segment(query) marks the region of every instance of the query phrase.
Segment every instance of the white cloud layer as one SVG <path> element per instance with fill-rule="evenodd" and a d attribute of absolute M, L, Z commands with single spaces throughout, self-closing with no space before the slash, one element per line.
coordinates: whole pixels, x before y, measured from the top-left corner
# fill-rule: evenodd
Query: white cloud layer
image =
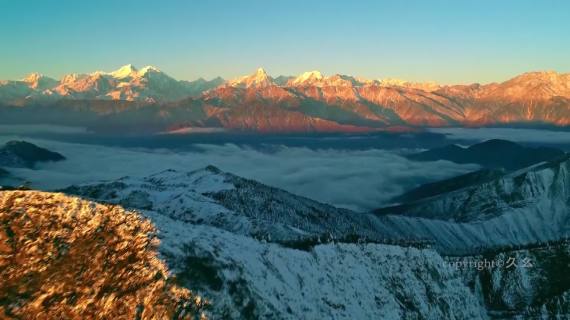
<path fill-rule="evenodd" d="M 69 159 L 61 162 L 40 164 L 36 170 L 22 169 L 10 169 L 13 174 L 24 178 L 32 182 L 32 187 L 43 189 L 61 188 L 72 184 L 85 183 L 101 180 L 114 179 L 127 175 L 144 176 L 170 168 L 187 171 L 197 169 L 212 164 L 223 170 L 323 202 L 363 211 L 379 207 L 391 198 L 416 185 L 476 170 L 478 165 L 460 165 L 445 161 L 429 162 L 412 162 L 391 151 L 373 149 L 365 151 L 314 150 L 303 148 L 280 147 L 270 153 L 229 144 L 223 145 L 198 145 L 199 151 L 183 152 L 175 152 L 168 150 L 131 149 L 59 142 L 25 138 L 30 142 L 65 155 Z M 19 138 L 14 136 L 1 136 L 0 143 Z"/>

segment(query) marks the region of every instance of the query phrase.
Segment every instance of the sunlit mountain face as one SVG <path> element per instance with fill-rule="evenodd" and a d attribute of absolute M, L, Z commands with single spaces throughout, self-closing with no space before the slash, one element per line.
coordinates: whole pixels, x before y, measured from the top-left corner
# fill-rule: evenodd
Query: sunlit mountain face
<path fill-rule="evenodd" d="M 37 74 L 32 74 L 20 81 L 3 81 L 0 87 L 0 99 L 3 122 L 18 123 L 35 123 L 39 114 L 57 124 L 73 124 L 75 117 L 82 124 L 87 119 L 88 125 L 99 131 L 112 127 L 116 130 L 170 131 L 197 128 L 212 128 L 264 132 L 366 132 L 384 130 L 411 130 L 424 127 L 447 127 L 505 125 L 511 126 L 530 125 L 567 126 L 570 121 L 570 75 L 553 72 L 529 72 L 501 83 L 461 85 L 440 85 L 433 83 L 416 83 L 393 79 L 371 80 L 340 74 L 325 76 L 319 71 L 305 72 L 296 77 L 282 76 L 273 78 L 261 67 L 253 74 L 226 81 L 221 79 L 186 81 L 174 79 L 155 67 L 149 66 L 139 69 L 127 64 L 116 71 L 66 75 L 59 81 Z M 23 106 L 16 109 L 11 106 Z"/>
<path fill-rule="evenodd" d="M 42 100 L 51 99 L 84 99 L 142 101 L 171 101 L 197 95 L 224 82 L 219 78 L 209 81 L 202 79 L 191 81 L 177 81 L 155 67 L 149 66 L 139 69 L 130 64 L 111 72 L 98 71 L 87 74 L 69 74 L 62 77 L 59 81 L 37 73 L 32 73 L 20 81 L 2 81 L 1 98 L 6 101 L 22 99 Z"/>

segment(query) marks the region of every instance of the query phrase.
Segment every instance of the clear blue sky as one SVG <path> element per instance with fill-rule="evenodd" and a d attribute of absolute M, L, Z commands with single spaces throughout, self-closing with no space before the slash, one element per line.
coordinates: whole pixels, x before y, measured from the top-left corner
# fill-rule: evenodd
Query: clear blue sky
<path fill-rule="evenodd" d="M 261 65 L 272 75 L 292 75 L 315 68 L 326 74 L 343 73 L 372 78 L 394 77 L 417 81 L 433 80 L 444 83 L 501 81 L 525 71 L 542 70 L 570 71 L 570 1 L 529 0 L 431 1 L 377 1 L 217 0 L 144 1 L 118 0 L 56 0 L 50 1 L 0 0 L 0 79 L 17 79 L 34 70 L 57 78 L 67 73 L 115 69 L 124 64 L 131 63 L 137 66 L 154 65 L 178 79 L 211 78 L 218 75 L 227 78 L 250 73 Z"/>

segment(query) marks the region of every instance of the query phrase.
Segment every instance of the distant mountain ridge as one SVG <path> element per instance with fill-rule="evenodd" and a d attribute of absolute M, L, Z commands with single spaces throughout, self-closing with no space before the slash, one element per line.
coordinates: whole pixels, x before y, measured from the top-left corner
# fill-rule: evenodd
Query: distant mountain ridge
<path fill-rule="evenodd" d="M 486 168 L 502 168 L 508 170 L 520 169 L 542 161 L 550 161 L 565 155 L 563 151 L 555 148 L 543 147 L 527 147 L 510 141 L 498 139 L 491 139 L 465 148 L 454 144 L 406 156 L 411 160 L 426 161 L 446 160 L 462 164 L 471 163 L 478 164 Z"/>
<path fill-rule="evenodd" d="M 11 167 L 20 167 L 33 168 L 37 162 L 44 162 L 61 161 L 66 159 L 63 155 L 37 146 L 31 143 L 23 141 L 10 141 L 0 148 L 0 166 Z"/>
<path fill-rule="evenodd" d="M 527 216 L 538 220 L 540 224 L 529 224 L 526 228 L 530 229 L 535 228 L 543 224 L 567 236 L 570 229 L 567 222 L 570 178 L 569 179 L 570 156 L 566 155 L 560 158 L 539 163 L 520 170 L 502 173 L 495 171 L 481 177 L 474 177 L 470 174 L 442 181 L 447 184 L 451 181 L 459 182 L 463 179 L 464 186 L 437 193 L 430 197 L 418 197 L 417 200 L 392 207 L 382 208 L 375 212 L 383 214 L 394 214 L 457 222 L 476 222 L 487 221 L 510 215 L 515 220 Z M 546 237 L 546 232 L 533 231 L 537 237 Z M 522 231 L 519 224 L 518 238 Z"/>
<path fill-rule="evenodd" d="M 33 100 L 82 99 L 142 101 L 155 102 L 172 101 L 198 95 L 205 91 L 220 85 L 225 81 L 220 78 L 215 78 L 209 81 L 201 78 L 193 81 L 176 80 L 154 66 L 149 66 L 139 69 L 129 63 L 112 72 L 97 71 L 87 74 L 69 74 L 62 77 L 59 81 L 37 73 L 33 73 L 20 81 L 0 81 L 0 100 L 5 101 Z"/>
<path fill-rule="evenodd" d="M 250 75 L 227 81 L 217 78 L 212 80 L 180 81 L 151 66 L 138 69 L 131 65 L 126 65 L 113 72 L 99 72 L 67 75 L 59 81 L 34 73 L 21 81 L 0 81 L 0 122 L 35 123 L 49 120 L 58 124 L 85 122 L 95 130 L 106 130 L 112 127 L 117 130 L 171 131 L 187 127 L 214 127 L 235 130 L 266 132 L 285 132 L 407 130 L 428 127 L 509 125 L 535 125 L 570 126 L 570 75 L 551 71 L 525 73 L 502 83 L 459 85 L 439 85 L 433 82 L 415 83 L 395 79 L 369 80 L 347 75 L 338 74 L 327 76 L 316 70 L 303 73 L 296 77 L 284 76 L 273 78 L 262 67 Z M 65 106 L 81 103 L 81 108 Z M 14 106 L 26 107 L 17 110 Z"/>
<path fill-rule="evenodd" d="M 412 202 L 461 189 L 466 187 L 491 181 L 491 180 L 499 178 L 505 174 L 505 170 L 489 169 L 484 169 L 457 176 L 447 179 L 421 185 L 418 187 L 408 191 L 392 199 L 391 202 L 402 203 Z"/>

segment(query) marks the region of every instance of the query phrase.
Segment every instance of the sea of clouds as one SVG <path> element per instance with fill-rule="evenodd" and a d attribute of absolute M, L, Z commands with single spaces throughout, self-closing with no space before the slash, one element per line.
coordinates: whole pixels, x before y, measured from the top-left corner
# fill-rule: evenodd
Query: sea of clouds
<path fill-rule="evenodd" d="M 387 204 L 391 198 L 419 184 L 446 178 L 478 169 L 478 165 L 460 165 L 446 161 L 426 162 L 415 162 L 408 160 L 395 151 L 373 149 L 360 151 L 331 150 L 313 150 L 306 148 L 278 146 L 269 152 L 231 144 L 221 145 L 197 145 L 193 151 L 178 151 L 154 149 L 134 149 L 62 142 L 32 138 L 25 138 L 25 140 L 66 156 L 67 160 L 60 162 L 39 164 L 36 169 L 10 169 L 12 174 L 31 182 L 33 188 L 48 190 L 66 187 L 72 184 L 90 183 L 95 181 L 115 179 L 126 175 L 137 176 L 145 176 L 167 169 L 190 171 L 212 164 L 223 170 L 323 202 L 360 211 L 370 210 Z M 16 135 L 2 135 L 0 139 L 2 144 L 9 140 L 22 139 Z"/>
<path fill-rule="evenodd" d="M 29 137 L 28 133 L 49 132 L 87 134 L 85 130 L 78 128 L 39 126 L 0 126 L 0 145 L 10 140 L 25 140 L 65 155 L 68 160 L 61 162 L 40 164 L 34 169 L 9 169 L 14 175 L 31 182 L 33 188 L 51 190 L 77 184 L 116 179 L 126 175 L 145 176 L 167 169 L 190 171 L 212 164 L 223 170 L 323 202 L 360 211 L 364 211 L 388 205 L 391 198 L 423 183 L 430 182 L 477 170 L 478 165 L 461 165 L 446 161 L 424 162 L 412 162 L 401 155 L 402 150 L 383 150 L 379 149 L 357 150 L 319 149 L 279 146 L 263 150 L 232 144 L 219 145 L 209 144 L 197 145 L 190 151 L 162 149 L 138 149 L 63 142 Z M 431 130 L 446 135 L 451 143 L 456 139 L 478 141 L 499 138 L 522 142 L 547 143 L 570 143 L 570 132 L 527 129 L 490 128 L 482 129 L 469 129 L 450 128 Z"/>

